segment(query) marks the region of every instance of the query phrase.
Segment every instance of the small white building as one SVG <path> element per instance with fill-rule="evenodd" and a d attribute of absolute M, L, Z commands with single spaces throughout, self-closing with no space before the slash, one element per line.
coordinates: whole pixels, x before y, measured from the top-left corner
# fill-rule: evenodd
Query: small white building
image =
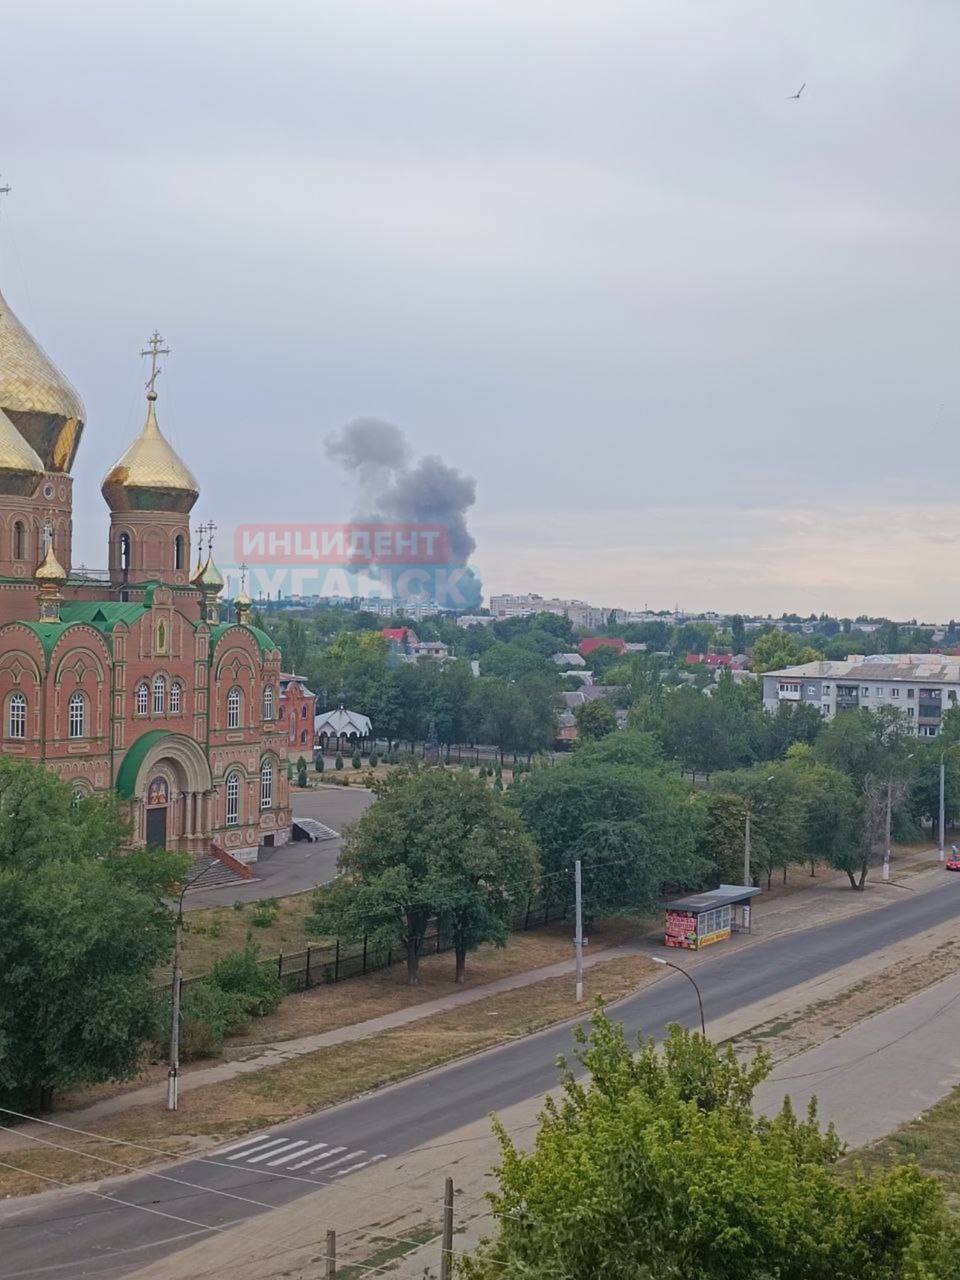
<path fill-rule="evenodd" d="M 364 714 L 345 709 L 342 705 L 335 709 L 316 714 L 314 720 L 314 746 L 320 750 L 353 750 L 372 738 L 373 732 L 371 719 Z"/>

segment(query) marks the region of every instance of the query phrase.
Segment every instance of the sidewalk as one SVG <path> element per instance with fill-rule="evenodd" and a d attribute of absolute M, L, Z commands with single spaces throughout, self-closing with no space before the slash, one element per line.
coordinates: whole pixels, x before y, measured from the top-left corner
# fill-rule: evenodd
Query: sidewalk
<path fill-rule="evenodd" d="M 932 891 L 944 875 L 940 867 L 912 872 L 911 867 L 936 857 L 936 853 L 921 852 L 911 862 L 903 861 L 895 868 L 898 879 L 886 885 L 879 881 L 860 892 L 852 891 L 844 874 L 813 880 L 812 885 L 766 901 L 762 898 L 755 904 L 753 933 L 735 938 L 704 953 L 686 953 L 685 963 L 696 970 L 735 950 L 741 950 L 791 932 L 811 928 L 866 911 L 879 909 L 905 898 L 905 887 L 898 881 L 908 879 L 915 892 Z M 512 975 L 468 990 L 452 990 L 449 994 L 359 1022 L 300 1037 L 254 1047 L 253 1056 L 182 1070 L 179 1085 L 181 1093 L 257 1072 L 328 1047 L 361 1040 L 506 992 L 534 985 L 574 971 L 575 961 L 571 959 Z M 57 1123 L 82 1128 L 141 1105 L 162 1105 L 166 1092 L 165 1080 L 124 1092 L 80 1109 L 55 1113 Z M 585 967 L 627 956 L 646 953 L 657 947 L 663 937 L 658 930 L 631 942 L 583 955 Z M 42 1126 L 25 1124 L 12 1132 L 0 1132 L 0 1150 L 15 1150 L 43 1132 Z"/>

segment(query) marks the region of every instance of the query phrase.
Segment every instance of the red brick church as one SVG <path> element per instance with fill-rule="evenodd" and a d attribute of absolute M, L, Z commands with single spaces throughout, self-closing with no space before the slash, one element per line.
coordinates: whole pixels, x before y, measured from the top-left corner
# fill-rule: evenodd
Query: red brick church
<path fill-rule="evenodd" d="M 279 719 L 280 653 L 266 632 L 249 623 L 250 600 L 242 589 L 233 604 L 235 619 L 222 618 L 219 599 L 224 583 L 213 561 L 211 543 L 192 561 L 190 515 L 200 493 L 196 479 L 162 434 L 156 415 L 158 356 L 167 354 L 158 335 L 151 340 L 151 366 L 144 427 L 104 478 L 101 490 L 110 512 L 104 573 L 72 568 L 72 465 L 83 433 L 85 413 L 79 397 L 0 297 L 0 743 L 5 754 L 43 763 L 84 794 L 114 790 L 130 808 L 136 841 L 201 853 L 221 850 L 244 862 L 255 859 L 260 845 L 285 844 L 290 834 L 286 733 Z"/>

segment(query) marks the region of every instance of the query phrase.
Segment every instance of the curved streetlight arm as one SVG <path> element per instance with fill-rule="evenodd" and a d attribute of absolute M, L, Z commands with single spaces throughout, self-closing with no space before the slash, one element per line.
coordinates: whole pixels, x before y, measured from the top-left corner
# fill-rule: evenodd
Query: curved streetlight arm
<path fill-rule="evenodd" d="M 652 955 L 648 957 L 657 965 L 668 967 L 683 975 L 693 986 L 697 996 L 702 1035 L 706 1038 L 704 1011 L 700 988 L 691 974 L 684 968 L 664 958 Z"/>

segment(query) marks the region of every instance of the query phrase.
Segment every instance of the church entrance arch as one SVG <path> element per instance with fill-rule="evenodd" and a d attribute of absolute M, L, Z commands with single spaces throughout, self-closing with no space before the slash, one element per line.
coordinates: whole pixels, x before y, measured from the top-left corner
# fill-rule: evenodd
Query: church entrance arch
<path fill-rule="evenodd" d="M 131 747 L 121 767 L 118 789 L 133 800 L 136 830 L 139 840 L 149 846 L 201 851 L 210 833 L 212 813 L 212 779 L 207 758 L 198 743 L 183 735 L 150 731 Z"/>

